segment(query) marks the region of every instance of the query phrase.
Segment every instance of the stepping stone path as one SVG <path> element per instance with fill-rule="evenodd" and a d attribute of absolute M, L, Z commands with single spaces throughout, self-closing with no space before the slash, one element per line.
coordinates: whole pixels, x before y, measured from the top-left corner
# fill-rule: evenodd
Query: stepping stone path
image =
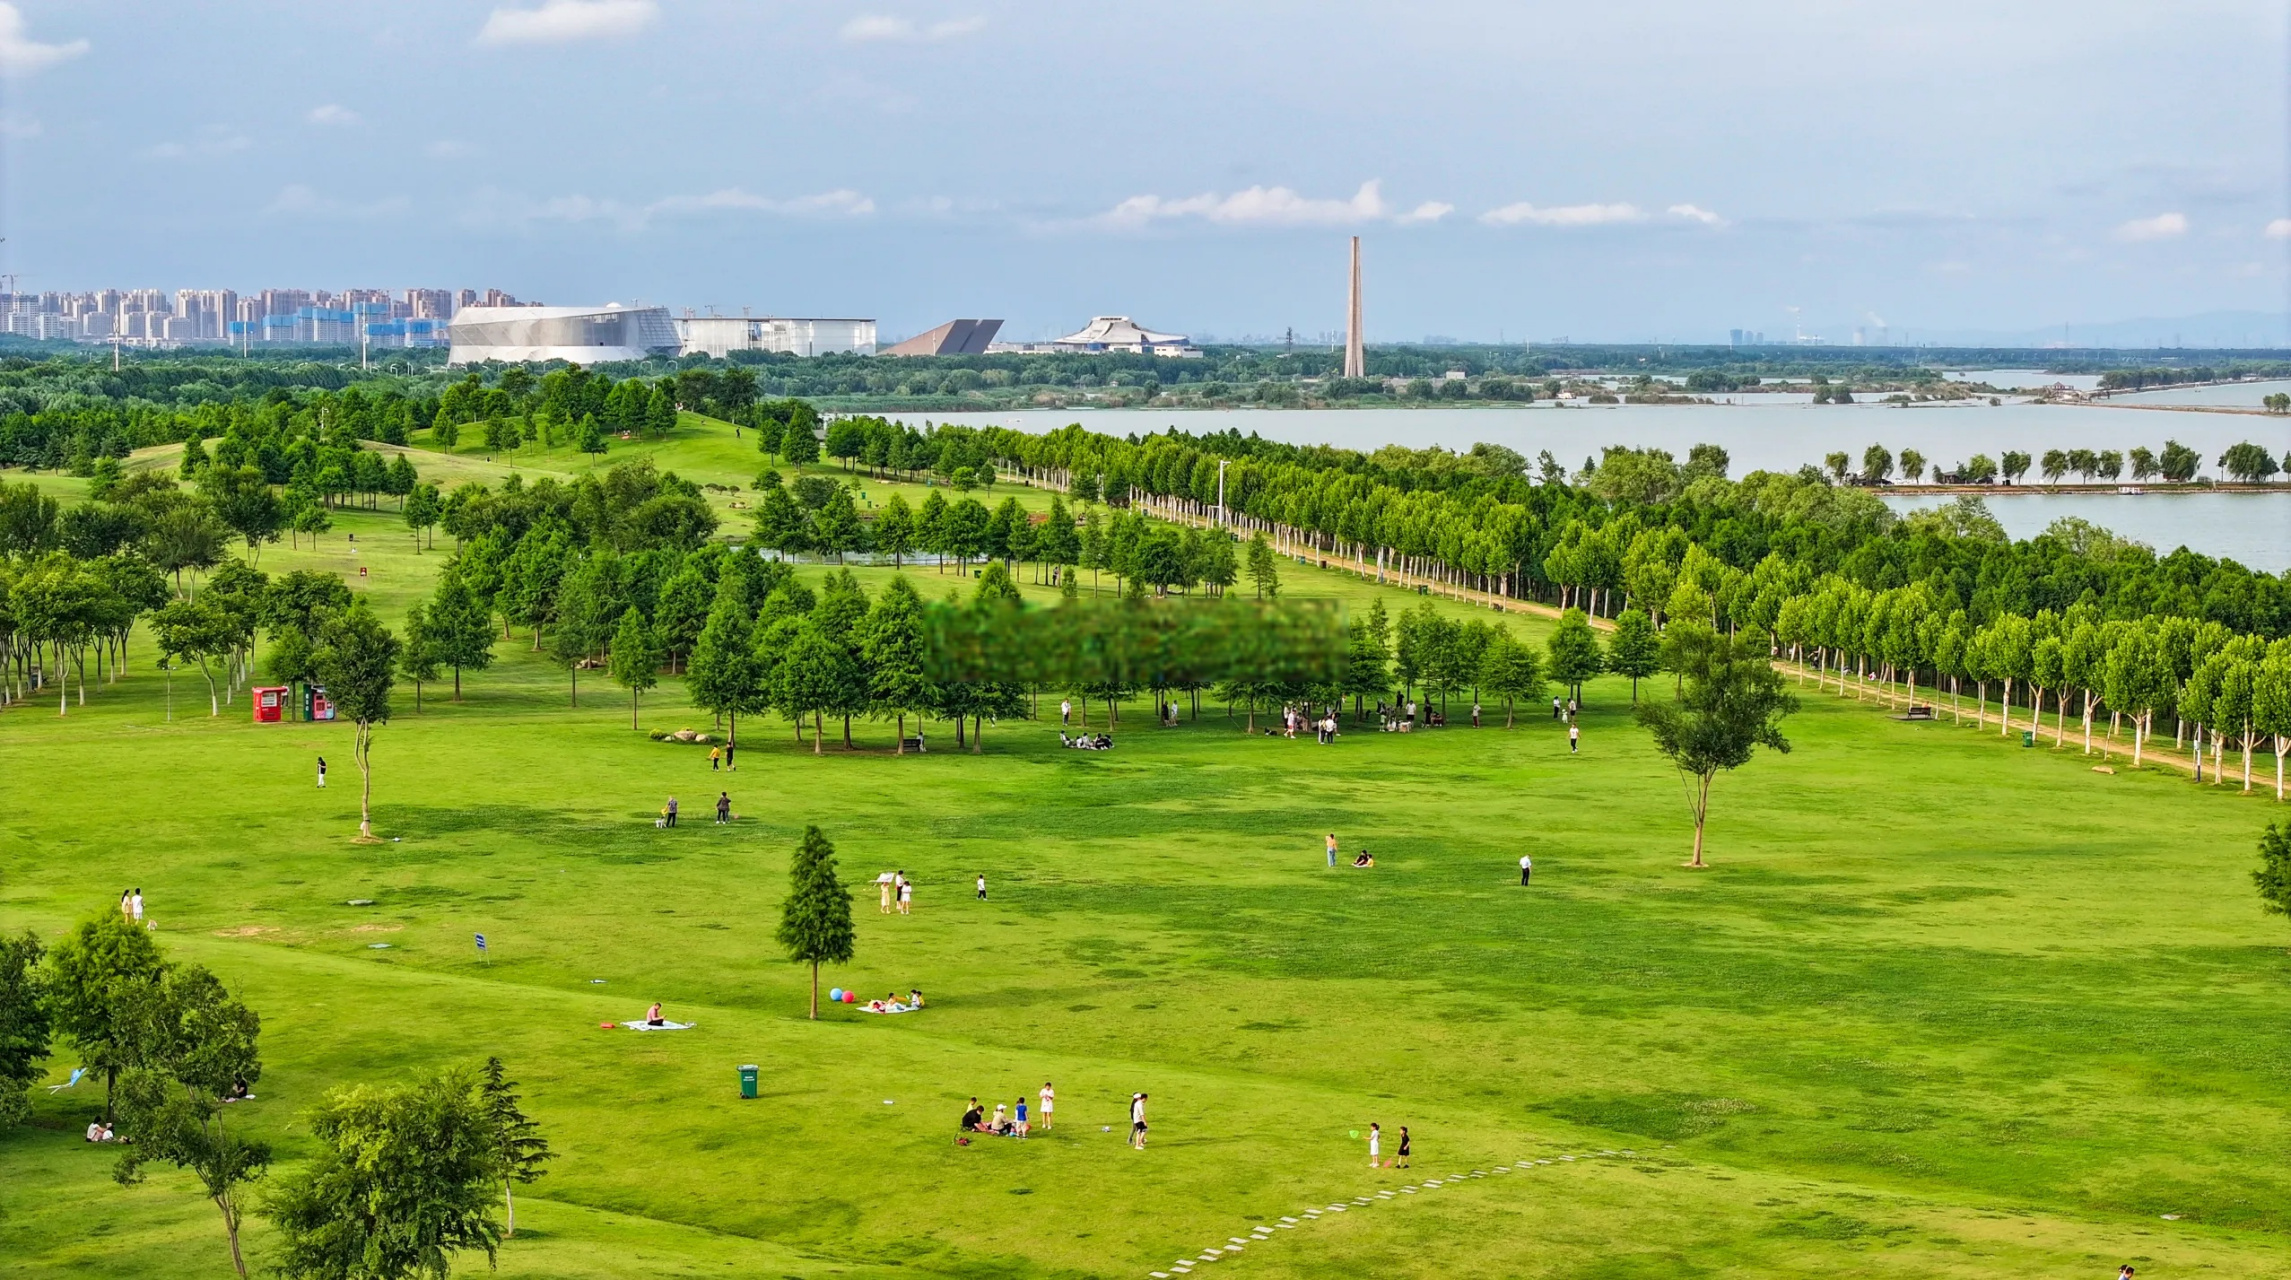
<path fill-rule="evenodd" d="M 1169 1280 L 1190 1274 L 1196 1266 L 1239 1255 L 1247 1245 L 1271 1239 L 1275 1230 L 1294 1230 L 1356 1207 L 1368 1207 L 1399 1195 L 1413 1195 L 1489 1175 L 1533 1170 L 1554 1164 L 1553 1158 L 1526 1158 L 1509 1165 L 1427 1180 L 1419 1184 L 1381 1190 L 1343 1202 L 1333 1202 L 1321 1207 L 1301 1210 L 1297 1216 L 1284 1215 L 1273 1223 L 1253 1226 L 1249 1237 L 1229 1237 L 1225 1243 L 1207 1247 L 1197 1256 L 1171 1262 L 1167 1271 L 1148 1271 L 1149 1280 Z M 1636 1158 L 1636 1150 L 1626 1149 L 1559 1155 L 1556 1160 L 1566 1163 L 1588 1162 L 1604 1158 Z"/>

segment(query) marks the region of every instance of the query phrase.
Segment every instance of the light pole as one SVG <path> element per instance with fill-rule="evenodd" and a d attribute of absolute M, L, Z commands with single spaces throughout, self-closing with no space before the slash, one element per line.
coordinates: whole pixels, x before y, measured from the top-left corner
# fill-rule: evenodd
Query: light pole
<path fill-rule="evenodd" d="M 1218 527 L 1223 528 L 1226 523 L 1225 492 L 1225 473 L 1229 460 L 1220 458 L 1219 465 L 1218 488 Z"/>

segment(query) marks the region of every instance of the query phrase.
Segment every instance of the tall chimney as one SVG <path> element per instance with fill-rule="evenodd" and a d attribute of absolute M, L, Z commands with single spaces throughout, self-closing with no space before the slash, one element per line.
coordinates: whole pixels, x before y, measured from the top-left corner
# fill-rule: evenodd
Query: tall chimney
<path fill-rule="evenodd" d="M 1360 240 L 1357 235 L 1351 238 L 1351 256 L 1347 336 L 1343 375 L 1348 378 L 1365 378 L 1364 338 L 1362 331 L 1362 316 Z"/>

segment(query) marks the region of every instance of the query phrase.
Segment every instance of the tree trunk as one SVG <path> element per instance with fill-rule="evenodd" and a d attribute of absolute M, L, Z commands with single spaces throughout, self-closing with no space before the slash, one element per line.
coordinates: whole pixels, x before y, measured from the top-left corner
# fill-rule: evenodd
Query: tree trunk
<path fill-rule="evenodd" d="M 899 712 L 897 716 L 897 742 L 895 754 L 904 756 L 904 712 Z"/>
<path fill-rule="evenodd" d="M 811 965 L 811 984 L 809 1017 L 816 1021 L 818 1002 L 818 982 L 819 964 L 815 960 Z"/>
<path fill-rule="evenodd" d="M 1706 865 L 1703 858 L 1704 838 L 1710 787 L 1713 779 L 1710 775 L 1704 775 L 1699 781 L 1698 793 L 1694 811 L 1694 821 L 1695 825 L 1691 866 L 1700 869 Z"/>
<path fill-rule="evenodd" d="M 631 692 L 632 722 L 632 731 L 640 728 L 638 716 L 638 690 L 632 687 Z M 417 685 L 417 711 L 419 704 L 419 694 Z"/>
<path fill-rule="evenodd" d="M 516 1229 L 515 1224 L 515 1215 L 512 1180 L 504 1179 L 505 1207 L 505 1221 L 504 1238 L 514 1237 Z"/>
<path fill-rule="evenodd" d="M 823 754 L 822 742 L 824 733 L 822 713 L 815 708 L 814 714 L 815 724 L 815 731 L 813 741 L 816 755 Z"/>
<path fill-rule="evenodd" d="M 354 737 L 354 756 L 362 775 L 360 840 L 373 840 L 370 821 L 371 776 L 370 763 L 371 722 L 358 721 Z"/>
<path fill-rule="evenodd" d="M 227 1195 L 212 1197 L 223 1219 L 234 1268 L 241 1280 L 245 1280 L 247 1273 L 240 1246 L 238 1216 L 230 1205 Z"/>

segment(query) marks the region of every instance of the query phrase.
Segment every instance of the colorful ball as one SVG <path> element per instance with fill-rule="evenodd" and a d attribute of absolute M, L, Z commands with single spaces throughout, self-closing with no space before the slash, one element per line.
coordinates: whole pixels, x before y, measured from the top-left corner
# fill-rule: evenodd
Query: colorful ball
<path fill-rule="evenodd" d="M 856 1003 L 856 994 L 852 991 L 846 990 L 843 994 L 842 998 L 844 1003 Z"/>
<path fill-rule="evenodd" d="M 830 1002 L 840 1003 L 843 998 L 843 990 L 840 988 L 831 988 L 829 995 Z"/>

